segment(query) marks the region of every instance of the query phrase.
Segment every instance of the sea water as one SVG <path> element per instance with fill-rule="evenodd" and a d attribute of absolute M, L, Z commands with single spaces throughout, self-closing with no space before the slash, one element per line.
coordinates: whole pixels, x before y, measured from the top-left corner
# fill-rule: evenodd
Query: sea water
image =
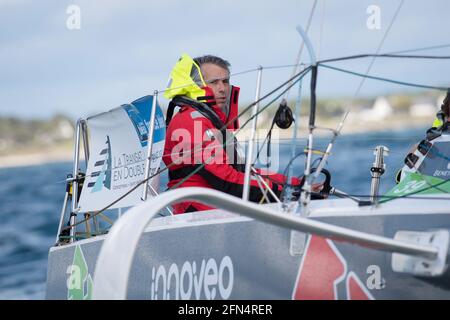
<path fill-rule="evenodd" d="M 0 299 L 44 299 L 48 251 L 55 241 L 65 190 L 65 176 L 72 171 L 72 163 L 52 163 L 43 165 L 0 169 Z M 370 168 L 374 160 L 374 148 L 379 145 L 387 146 L 390 150 L 390 154 L 385 160 L 387 169 L 381 180 L 380 193 L 384 193 L 394 185 L 397 170 L 402 167 L 405 155 L 413 144 L 418 142 L 425 137 L 425 128 L 421 129 L 347 135 L 338 138 L 326 167 L 332 173 L 332 186 L 349 194 L 366 195 L 370 194 Z M 279 156 L 279 172 L 284 171 L 291 155 L 291 146 L 289 138 L 278 142 L 279 153 L 271 156 Z M 304 169 L 304 158 L 293 161 L 295 175 L 301 175 Z M 165 190 L 168 175 L 164 174 L 161 179 L 161 190 Z M 316 140 L 317 146 L 324 147 L 329 139 L 323 138 Z M 305 145 L 305 139 L 298 141 L 297 151 L 300 152 Z"/>

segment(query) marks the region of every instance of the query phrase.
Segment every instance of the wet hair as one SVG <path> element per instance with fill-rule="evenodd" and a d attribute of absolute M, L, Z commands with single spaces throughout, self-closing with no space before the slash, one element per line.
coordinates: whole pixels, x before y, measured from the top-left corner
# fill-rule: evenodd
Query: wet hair
<path fill-rule="evenodd" d="M 205 55 L 203 56 L 197 57 L 193 59 L 196 64 L 200 67 L 204 64 L 210 63 L 220 67 L 226 70 L 230 73 L 230 66 L 231 66 L 229 62 L 219 57 L 212 55 Z"/>

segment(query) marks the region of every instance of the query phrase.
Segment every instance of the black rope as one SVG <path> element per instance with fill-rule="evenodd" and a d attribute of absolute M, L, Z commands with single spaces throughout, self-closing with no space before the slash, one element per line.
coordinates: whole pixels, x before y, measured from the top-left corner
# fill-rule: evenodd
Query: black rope
<path fill-rule="evenodd" d="M 147 182 L 156 176 L 167 170 L 176 163 L 172 163 L 162 169 L 159 169 L 155 174 L 143 180 L 137 184 L 131 189 L 125 193 L 117 199 L 103 208 L 97 211 L 93 212 L 89 218 L 81 220 L 72 225 L 67 226 L 61 229 L 61 232 L 68 230 L 76 226 L 81 224 L 107 210 L 112 206 L 117 203 L 124 198 L 134 191 L 143 184 Z M 302 77 L 308 72 L 310 68 L 308 67 L 298 73 L 291 78 L 280 85 L 267 94 L 262 97 L 248 106 L 236 116 L 224 124 L 223 128 L 225 128 L 248 111 L 256 104 L 265 99 L 280 89 L 291 81 Z M 190 174 L 175 185 L 168 189 L 169 190 L 178 186 L 200 170 L 204 167 L 205 163 L 203 163 Z M 256 115 L 249 118 L 241 127 L 242 128 L 246 126 L 251 120 L 266 108 L 262 108 Z M 195 150 L 191 150 L 188 152 L 195 152 Z M 291 85 L 293 85 L 297 82 L 295 82 Z"/>
<path fill-rule="evenodd" d="M 425 85 L 406 82 L 387 78 L 381 77 L 372 76 L 368 75 L 364 75 L 360 73 L 336 67 L 323 64 L 320 64 L 319 66 L 337 71 L 350 74 L 353 75 L 371 79 L 376 80 L 407 86 L 430 89 L 435 90 L 442 91 L 446 91 L 450 90 L 450 88 L 446 87 L 431 86 Z"/>
<path fill-rule="evenodd" d="M 287 87 L 279 96 L 279 97 L 293 86 L 305 76 L 310 69 L 311 68 L 306 68 L 287 81 L 286 81 L 281 85 L 253 103 L 247 107 L 237 116 L 229 121 L 230 124 L 243 114 L 249 110 L 253 106 L 274 93 L 294 79 L 299 78 Z M 182 179 L 177 183 L 171 187 L 166 190 L 174 189 L 180 185 L 188 179 L 199 172 L 205 166 L 206 162 L 198 165 L 192 172 Z M 254 115 L 249 118 L 241 127 L 242 128 L 246 126 L 250 121 L 263 111 L 270 106 L 272 102 L 267 104 L 267 105 Z M 225 127 L 228 125 L 226 123 Z M 275 100 L 278 98 L 274 99 Z"/>
<path fill-rule="evenodd" d="M 446 48 L 450 47 L 450 44 L 440 44 L 442 45 L 437 45 L 425 47 L 411 49 L 398 51 L 392 52 L 387 53 L 389 54 L 397 54 L 411 52 L 424 51 L 433 50 L 437 49 Z"/>
<path fill-rule="evenodd" d="M 338 58 L 327 59 L 319 61 L 318 60 L 318 64 L 341 61 L 357 59 L 373 57 L 386 58 L 397 58 L 418 59 L 450 59 L 450 56 L 446 56 L 424 55 L 414 55 L 394 54 L 387 53 L 385 54 L 365 54 L 346 56 Z"/>
<path fill-rule="evenodd" d="M 320 66 L 355 75 L 377 80 L 421 88 L 436 89 L 434 90 L 446 91 L 450 90 L 450 88 L 439 87 L 408 83 L 391 79 L 364 75 L 347 70 L 325 65 L 323 63 L 370 57 L 401 58 L 422 59 L 450 59 L 450 56 L 411 55 L 397 54 L 365 54 L 349 56 L 338 58 L 322 60 L 318 62 L 318 66 L 310 66 L 301 71 L 256 101 L 252 103 L 245 108 L 239 114 L 224 125 L 225 128 L 231 123 L 240 117 L 248 111 L 256 104 L 265 99 L 277 91 L 290 82 L 299 77 L 299 79 L 312 69 L 311 90 L 311 110 L 314 115 L 310 115 L 310 125 L 315 123 L 315 107 L 316 101 L 315 91 L 317 72 L 317 67 Z M 108 205 L 98 211 L 92 213 L 89 219 L 90 219 L 105 211 L 131 193 L 143 184 L 147 182 L 154 177 L 169 169 L 173 165 L 173 163 L 159 170 L 153 175 L 143 180 L 137 184 L 130 190 L 120 197 Z M 450 45 L 444 45 L 408 50 L 411 51 L 415 51 L 439 48 L 450 46 Z M 241 127 L 242 128 L 252 120 L 257 115 L 266 109 L 270 105 L 268 105 L 259 111 L 256 115 L 249 118 Z M 197 170 L 195 170 L 176 185 L 177 186 L 193 175 L 204 166 L 204 162 Z M 87 218 L 72 225 L 65 227 L 61 231 L 67 230 L 88 220 Z M 283 93 L 290 89 L 295 83 L 288 87 Z M 439 186 L 441 184 L 438 184 L 433 187 Z M 258 155 L 261 150 L 260 148 Z"/>

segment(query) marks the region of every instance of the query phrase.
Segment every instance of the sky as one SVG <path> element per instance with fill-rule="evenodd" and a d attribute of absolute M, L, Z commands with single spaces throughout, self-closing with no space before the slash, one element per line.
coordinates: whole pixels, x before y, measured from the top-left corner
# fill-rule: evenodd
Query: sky
<path fill-rule="evenodd" d="M 165 88 L 171 69 L 181 54 L 186 53 L 194 57 L 205 54 L 215 54 L 231 62 L 233 73 L 254 69 L 258 66 L 269 67 L 293 64 L 302 41 L 296 29 L 297 24 L 305 29 L 315 0 L 214 1 L 192 0 L 117 1 L 113 0 L 55 1 L 0 0 L 0 116 L 18 116 L 24 118 L 46 118 L 58 113 L 66 114 L 76 119 L 102 112 Z M 318 60 L 362 53 L 374 53 L 379 46 L 401 1 L 397 0 L 318 0 L 308 34 Z M 381 53 L 450 44 L 450 35 L 447 24 L 450 0 L 405 0 L 381 47 Z M 378 58 L 373 64 L 369 74 L 410 82 L 449 87 L 450 60 L 405 60 Z M 319 98 L 350 96 L 371 97 L 410 89 L 401 86 L 368 80 L 357 93 L 361 79 L 330 70 L 320 69 L 317 92 Z M 241 105 L 250 102 L 255 98 L 256 72 L 232 76 L 231 82 L 241 87 Z M 292 68 L 263 69 L 262 82 L 262 95 L 291 76 Z M 364 73 L 370 63 L 370 58 L 332 64 L 338 67 Z M 450 55 L 450 47 L 417 52 L 414 54 Z M 303 84 L 305 97 L 308 95 L 309 79 L 305 78 Z M 305 49 L 300 62 L 309 63 L 310 59 Z M 161 98 L 160 103 L 165 106 L 168 102 Z M 372 8 L 379 8 L 378 15 Z"/>

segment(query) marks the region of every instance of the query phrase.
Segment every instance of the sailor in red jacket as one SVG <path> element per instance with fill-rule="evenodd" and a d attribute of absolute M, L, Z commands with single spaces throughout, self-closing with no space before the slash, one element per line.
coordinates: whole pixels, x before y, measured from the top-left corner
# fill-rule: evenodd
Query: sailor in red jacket
<path fill-rule="evenodd" d="M 238 116 L 238 102 L 239 88 L 230 85 L 229 80 L 230 75 L 228 62 L 218 57 L 208 55 L 192 60 L 188 55 L 183 54 L 172 71 L 168 87 L 164 94 L 166 98 L 171 99 L 168 109 L 166 118 L 167 130 L 163 160 L 169 169 L 169 188 L 178 187 L 201 187 L 212 188 L 241 198 L 243 191 L 245 161 L 238 148 L 237 140 L 229 132 L 239 128 Z M 212 209 L 208 206 L 197 202 L 183 202 L 173 206 L 175 214 Z M 267 184 L 279 198 L 286 177 L 280 174 L 272 174 L 264 177 Z M 252 175 L 250 183 L 249 201 L 260 202 L 264 196 L 257 178 Z M 298 185 L 299 179 L 294 178 L 291 184 Z M 268 193 L 270 202 L 276 200 Z M 174 115 L 175 107 L 179 107 L 178 113 Z"/>

